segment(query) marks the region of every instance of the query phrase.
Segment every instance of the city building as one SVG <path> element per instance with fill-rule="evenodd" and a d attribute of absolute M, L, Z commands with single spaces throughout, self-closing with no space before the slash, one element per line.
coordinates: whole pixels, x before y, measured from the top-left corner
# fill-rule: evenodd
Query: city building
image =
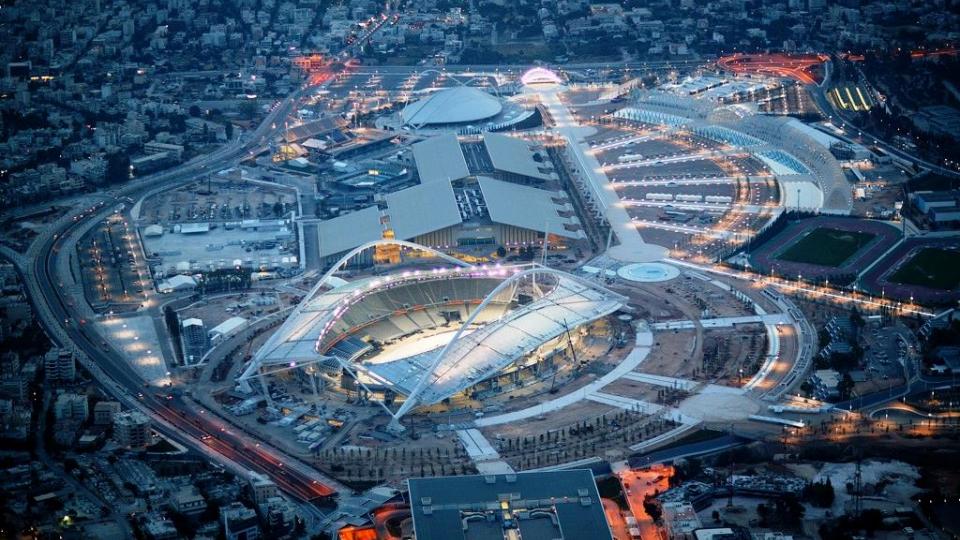
<path fill-rule="evenodd" d="M 667 540 L 693 540 L 695 536 L 694 532 L 701 527 L 701 524 L 695 510 L 691 504 L 687 502 L 669 502 L 661 505 L 662 511 L 662 519 L 667 536 Z"/>
<path fill-rule="evenodd" d="M 232 503 L 220 509 L 220 518 L 224 533 L 225 540 L 257 540 L 261 537 L 258 518 L 255 510 L 245 507 L 241 502 L 232 502 Z"/>
<path fill-rule="evenodd" d="M 249 478 L 249 483 L 252 493 L 254 503 L 259 507 L 267 502 L 271 498 L 279 496 L 279 490 L 277 485 L 270 479 L 263 475 L 251 472 Z"/>
<path fill-rule="evenodd" d="M 155 141 L 151 141 L 144 145 L 144 153 L 149 156 L 162 153 L 166 153 L 173 157 L 178 161 L 182 159 L 184 148 L 182 145 L 163 143 Z"/>
<path fill-rule="evenodd" d="M 842 377 L 838 371 L 831 369 L 824 369 L 820 370 L 816 370 L 810 378 L 810 381 L 814 388 L 814 395 L 817 399 L 826 400 L 835 399 L 839 397 L 839 388 Z"/>
<path fill-rule="evenodd" d="M 115 417 L 121 410 L 121 406 L 119 402 L 113 401 L 100 401 L 94 405 L 94 425 L 112 425 Z"/>
<path fill-rule="evenodd" d="M 196 280 L 191 276 L 178 274 L 157 283 L 157 290 L 163 294 L 180 291 L 193 290 L 197 284 Z"/>
<path fill-rule="evenodd" d="M 141 449 L 153 444 L 153 436 L 149 418 L 140 411 L 125 411 L 114 415 L 114 436 L 118 444 L 123 447 L 133 449 Z"/>
<path fill-rule="evenodd" d="M 415 535 L 418 540 L 440 540 L 457 537 L 522 538 L 526 540 L 552 540 L 558 538 L 587 538 L 599 540 L 612 538 L 594 478 L 589 470 L 565 470 L 498 475 L 470 475 L 454 477 L 414 478 L 409 480 L 410 501 Z"/>
<path fill-rule="evenodd" d="M 181 322 L 181 332 L 183 343 L 183 349 L 184 361 L 186 365 L 192 365 L 200 361 L 208 349 L 209 339 L 202 320 L 198 318 L 187 318 Z"/>
<path fill-rule="evenodd" d="M 453 133 L 437 136 L 412 145 L 412 151 L 420 184 L 379 196 L 376 204 L 317 223 L 320 253 L 324 264 L 330 264 L 350 249 L 389 236 L 442 250 L 470 253 L 474 251 L 489 252 L 501 247 L 512 249 L 541 244 L 547 235 L 551 246 L 569 245 L 587 238 L 568 194 L 561 187 L 549 156 L 543 147 L 525 140 L 498 134 L 486 133 L 477 141 L 461 143 Z M 519 200 L 526 201 L 523 206 L 514 203 Z"/>
<path fill-rule="evenodd" d="M 59 395 L 54 403 L 54 416 L 57 422 L 62 422 L 67 421 L 80 423 L 85 422 L 89 414 L 89 407 L 87 395 L 82 394 L 64 393 Z"/>
<path fill-rule="evenodd" d="M 152 513 L 143 517 L 140 526 L 148 540 L 174 540 L 180 537 L 179 533 L 171 520 L 157 513 Z"/>
<path fill-rule="evenodd" d="M 235 316 L 230 318 L 208 331 L 209 345 L 216 345 L 245 327 L 247 323 L 247 319 Z"/>
<path fill-rule="evenodd" d="M 279 537 L 288 534 L 293 530 L 297 516 L 295 509 L 290 503 L 281 497 L 275 496 L 266 500 L 264 504 L 260 505 L 261 514 L 267 530 L 272 537 Z"/>
<path fill-rule="evenodd" d="M 182 514 L 189 515 L 196 515 L 202 513 L 207 507 L 206 501 L 194 485 L 185 485 L 180 487 L 170 495 L 170 506 L 176 511 Z"/>
<path fill-rule="evenodd" d="M 53 348 L 44 355 L 44 368 L 45 376 L 48 381 L 69 382 L 74 380 L 76 376 L 76 367 L 74 355 L 70 351 L 63 349 Z"/>

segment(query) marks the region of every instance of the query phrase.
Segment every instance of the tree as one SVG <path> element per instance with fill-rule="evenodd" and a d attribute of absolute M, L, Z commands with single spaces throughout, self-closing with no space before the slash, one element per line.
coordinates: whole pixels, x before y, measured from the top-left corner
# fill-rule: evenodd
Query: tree
<path fill-rule="evenodd" d="M 106 183 L 110 184 L 124 182 L 130 178 L 130 160 L 128 154 L 121 152 L 107 154 L 105 175 L 104 179 Z"/>
<path fill-rule="evenodd" d="M 825 481 L 816 482 L 808 484 L 804 489 L 803 494 L 804 499 L 810 502 L 813 506 L 821 508 L 828 508 L 832 506 L 835 496 L 834 489 L 828 477 Z"/>
<path fill-rule="evenodd" d="M 242 117 L 249 119 L 253 119 L 257 112 L 258 107 L 256 100 L 248 100 L 242 102 L 239 107 L 239 111 Z"/>
<path fill-rule="evenodd" d="M 841 400 L 849 399 L 850 396 L 855 384 L 851 377 L 849 373 L 844 373 L 841 380 L 838 385 L 838 391 Z"/>
<path fill-rule="evenodd" d="M 658 522 L 662 519 L 662 510 L 659 505 L 652 499 L 645 499 L 643 503 L 643 507 L 648 516 L 650 516 L 653 521 Z"/>

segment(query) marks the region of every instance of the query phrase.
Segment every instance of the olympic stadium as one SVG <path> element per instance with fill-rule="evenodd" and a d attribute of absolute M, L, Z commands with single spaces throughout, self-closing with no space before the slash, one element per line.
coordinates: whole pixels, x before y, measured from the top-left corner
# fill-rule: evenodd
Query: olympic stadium
<path fill-rule="evenodd" d="M 475 397 L 485 392 L 495 392 L 503 376 L 512 382 L 541 379 L 555 372 L 554 355 L 572 344 L 571 334 L 624 308 L 626 298 L 582 277 L 535 264 L 472 266 L 409 242 L 382 240 L 354 250 L 328 271 L 257 353 L 237 380 L 242 391 L 251 392 L 250 381 L 276 371 L 310 366 L 346 387 L 356 383 L 391 416 L 390 428 L 400 430 L 400 418 L 416 407 L 436 405 L 459 395 Z M 434 254 L 451 265 L 402 271 L 363 277 L 346 283 L 332 274 L 363 249 L 383 249 L 387 246 Z"/>

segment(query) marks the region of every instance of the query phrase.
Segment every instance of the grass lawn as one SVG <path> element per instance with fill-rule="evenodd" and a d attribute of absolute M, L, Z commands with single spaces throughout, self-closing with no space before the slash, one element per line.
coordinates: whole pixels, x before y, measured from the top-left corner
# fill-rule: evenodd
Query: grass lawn
<path fill-rule="evenodd" d="M 944 290 L 952 290 L 960 286 L 960 251 L 937 248 L 925 248 L 920 251 L 911 259 L 893 274 L 891 281 L 903 284 L 915 285 Z"/>
<path fill-rule="evenodd" d="M 789 247 L 775 258 L 781 260 L 823 266 L 838 267 L 871 241 L 876 236 L 871 233 L 848 231 L 820 227 L 814 230 Z"/>

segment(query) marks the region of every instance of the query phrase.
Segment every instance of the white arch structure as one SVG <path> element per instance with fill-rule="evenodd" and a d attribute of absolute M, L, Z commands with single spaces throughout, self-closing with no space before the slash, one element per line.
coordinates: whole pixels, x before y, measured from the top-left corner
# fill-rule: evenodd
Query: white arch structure
<path fill-rule="evenodd" d="M 296 324 L 299 317 L 333 275 L 355 256 L 369 249 L 386 245 L 395 245 L 429 253 L 443 260 L 462 267 L 471 267 L 472 265 L 435 249 L 412 242 L 395 239 L 379 239 L 361 245 L 351 250 L 326 271 L 323 275 L 304 297 L 283 323 L 257 351 L 248 365 L 237 379 L 241 389 L 246 392 L 250 392 L 249 379 L 257 376 L 260 368 L 266 365 L 264 361 L 270 352 L 274 351 L 280 343 Z"/>
<path fill-rule="evenodd" d="M 426 373 L 418 382 L 399 409 L 394 414 L 389 426 L 393 431 L 402 431 L 402 427 L 399 422 L 400 418 L 419 403 L 419 399 L 429 383 L 433 381 L 431 374 L 436 374 L 450 352 L 461 341 L 464 332 L 493 300 L 502 292 L 510 287 L 514 287 L 522 280 L 528 277 L 539 275 L 549 275 L 564 279 L 569 279 L 582 285 L 591 290 L 599 292 L 607 298 L 616 299 L 616 305 L 608 308 L 607 313 L 601 313 L 596 317 L 587 317 L 588 320 L 594 320 L 618 309 L 625 303 L 626 298 L 584 278 L 558 270 L 537 265 L 531 268 L 514 274 L 503 281 L 488 294 L 456 332 L 453 337 L 440 351 L 433 359 Z M 457 365 L 453 364 L 447 367 L 444 374 Z"/>
<path fill-rule="evenodd" d="M 430 384 L 434 391 L 428 403 L 435 403 L 497 373 L 537 346 L 560 335 L 569 327 L 575 327 L 610 314 L 623 306 L 626 298 L 582 277 L 535 264 L 522 270 L 517 268 L 485 296 L 452 338 L 429 362 L 429 366 L 416 381 L 403 404 L 393 413 L 381 402 L 380 404 L 391 417 L 390 428 L 401 431 L 400 418 L 418 405 L 425 403 L 424 394 Z M 428 247 L 402 240 L 382 239 L 357 247 L 338 260 L 320 279 L 284 323 L 257 352 L 237 381 L 241 389 L 250 391 L 250 380 L 258 377 L 263 384 L 261 369 L 267 366 L 284 365 L 286 369 L 304 366 L 331 358 L 317 353 L 318 342 L 314 333 L 305 331 L 309 324 L 297 320 L 308 308 L 331 277 L 351 259 L 366 250 L 381 245 L 394 245 L 431 253 L 444 260 L 472 271 L 480 268 Z M 517 287 L 524 279 L 538 276 L 552 276 L 558 279 L 554 287 L 534 301 L 467 335 L 464 331 L 472 325 L 480 314 L 506 290 Z M 341 316 L 344 304 L 334 299 L 330 305 L 318 308 L 326 314 L 313 321 L 314 325 L 327 324 Z M 369 390 L 356 374 L 367 369 L 363 366 L 350 365 L 334 354 L 335 359 L 367 390 Z M 485 354 L 469 354 L 480 349 L 471 344 L 471 339 L 502 345 L 503 353 L 489 347 L 484 348 Z M 348 289 L 342 293 L 351 296 L 356 292 Z M 301 338 L 287 341 L 293 335 Z M 470 371 L 474 376 L 468 377 L 465 371 Z"/>

